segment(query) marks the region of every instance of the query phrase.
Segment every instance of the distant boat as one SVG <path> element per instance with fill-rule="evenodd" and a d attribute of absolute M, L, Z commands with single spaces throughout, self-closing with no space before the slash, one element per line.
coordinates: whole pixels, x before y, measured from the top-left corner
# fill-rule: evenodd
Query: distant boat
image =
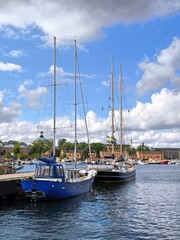
<path fill-rule="evenodd" d="M 168 160 L 163 160 L 159 162 L 161 163 L 159 164 L 168 164 Z"/>
<path fill-rule="evenodd" d="M 148 163 L 144 161 L 140 159 L 140 160 L 137 161 L 137 164 L 143 165 Z"/>
<path fill-rule="evenodd" d="M 54 107 L 54 111 L 53 142 L 53 157 L 49 159 L 42 157 L 39 158 L 40 162 L 36 164 L 35 171 L 35 175 L 33 178 L 25 179 L 21 181 L 23 191 L 25 192 L 25 196 L 35 201 L 44 199 L 47 200 L 56 199 L 60 199 L 72 197 L 89 192 L 91 190 L 94 179 L 97 172 L 94 170 L 87 167 L 83 168 L 78 168 L 76 162 L 76 119 L 75 120 L 75 149 L 74 154 L 75 162 L 73 165 L 67 164 L 57 163 L 55 156 L 55 128 L 56 130 L 55 122 L 56 110 Z M 54 36 L 54 82 L 53 87 L 54 85 L 54 104 L 55 106 L 56 92 L 56 39 Z M 75 42 L 75 57 L 76 55 L 76 40 Z M 75 75 L 75 86 L 76 84 L 76 73 Z M 75 100 L 75 109 L 76 107 L 76 98 Z M 76 118 L 76 113 L 74 117 Z M 75 62 L 76 65 L 76 59 Z"/>
<path fill-rule="evenodd" d="M 107 140 L 112 144 L 112 154 L 105 159 L 107 160 L 101 160 L 92 164 L 91 162 L 90 167 L 91 167 L 97 171 L 97 176 L 96 174 L 95 181 L 98 182 L 119 182 L 117 183 L 126 182 L 135 179 L 136 174 L 136 170 L 135 166 L 130 160 L 126 159 L 123 157 L 122 148 L 122 135 L 123 137 L 122 130 L 122 70 L 121 70 L 120 91 L 120 100 L 121 104 L 120 109 L 120 154 L 121 156 L 119 160 L 115 160 L 114 157 L 114 145 L 116 141 L 114 134 L 114 86 L 113 69 L 113 65 L 112 63 L 111 72 L 111 78 L 112 90 L 111 94 L 112 106 L 111 105 L 112 113 L 112 127 L 111 136 L 108 136 Z"/>
<path fill-rule="evenodd" d="M 22 169 L 23 169 L 24 166 L 20 165 L 21 166 L 14 164 L 16 163 L 7 163 L 3 164 L 0 164 L 0 175 L 3 174 L 13 174 Z"/>

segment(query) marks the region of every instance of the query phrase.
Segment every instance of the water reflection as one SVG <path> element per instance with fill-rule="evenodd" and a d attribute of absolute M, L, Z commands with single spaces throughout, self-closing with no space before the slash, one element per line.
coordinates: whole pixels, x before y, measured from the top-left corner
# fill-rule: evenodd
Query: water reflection
<path fill-rule="evenodd" d="M 93 239 L 110 239 L 137 240 L 142 239 L 155 240 L 160 239 L 167 240 L 171 239 L 178 240 L 180 236 L 180 232 L 178 223 L 180 220 L 180 166 L 152 166 L 137 166 L 137 175 L 136 180 L 123 184 L 108 184 L 96 183 L 93 187 L 93 192 L 73 198 L 59 201 L 47 202 L 38 202 L 20 201 L 8 203 L 6 202 L 1 203 L 0 219 L 1 225 L 0 240 L 15 239 L 21 240 L 27 239 L 76 239 L 80 240 Z"/>

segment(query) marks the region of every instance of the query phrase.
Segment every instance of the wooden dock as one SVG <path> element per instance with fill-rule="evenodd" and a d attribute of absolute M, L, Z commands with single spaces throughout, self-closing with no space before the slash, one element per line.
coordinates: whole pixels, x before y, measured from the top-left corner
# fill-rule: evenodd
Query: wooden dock
<path fill-rule="evenodd" d="M 21 179 L 27 178 L 33 176 L 34 174 L 34 172 L 24 172 L 24 173 L 6 174 L 4 174 L 0 175 L 0 197 L 7 196 L 7 197 L 9 196 L 18 194 L 21 190 L 22 192 L 21 183 Z"/>

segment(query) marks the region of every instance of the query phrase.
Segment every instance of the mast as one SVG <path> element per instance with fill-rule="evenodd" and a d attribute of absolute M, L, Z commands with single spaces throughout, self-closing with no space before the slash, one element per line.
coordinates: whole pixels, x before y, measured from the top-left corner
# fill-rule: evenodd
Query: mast
<path fill-rule="evenodd" d="M 79 70 L 78 65 L 78 57 L 76 52 L 76 59 L 78 71 L 79 76 L 78 74 L 80 85 L 80 89 L 82 101 L 83 109 L 84 118 L 85 122 L 85 125 L 87 137 L 88 146 L 89 152 L 90 162 L 92 162 L 92 153 L 90 144 L 90 140 L 88 126 L 85 107 L 84 101 L 84 97 L 83 92 L 82 83 Z"/>
<path fill-rule="evenodd" d="M 111 121 L 112 125 L 111 133 L 112 143 L 112 154 L 114 157 L 114 141 L 113 143 L 114 137 L 114 68 L 113 63 L 113 59 L 112 57 L 111 66 L 111 108 L 112 114 L 111 118 L 112 117 Z"/>
<path fill-rule="evenodd" d="M 122 140 L 123 136 L 122 125 L 122 67 L 120 64 L 120 155 L 121 157 L 123 153 L 122 148 Z"/>
<path fill-rule="evenodd" d="M 54 35 L 54 85 L 53 83 L 54 91 L 54 99 L 53 106 L 54 104 L 53 115 L 53 156 L 55 156 L 55 144 L 56 138 L 55 140 L 56 126 L 56 38 Z"/>
<path fill-rule="evenodd" d="M 74 153 L 74 158 L 76 164 L 76 160 L 77 144 L 77 105 L 76 86 L 77 79 L 76 78 L 76 38 L 74 41 L 74 103 L 75 119 L 75 138 Z"/>
<path fill-rule="evenodd" d="M 85 108 L 84 103 L 84 99 L 82 85 L 80 80 L 80 87 L 82 99 L 83 106 L 83 110 L 85 121 L 85 126 L 87 135 L 88 147 L 89 151 L 90 161 L 92 164 L 92 154 L 91 150 L 90 141 L 89 133 L 87 121 Z"/>

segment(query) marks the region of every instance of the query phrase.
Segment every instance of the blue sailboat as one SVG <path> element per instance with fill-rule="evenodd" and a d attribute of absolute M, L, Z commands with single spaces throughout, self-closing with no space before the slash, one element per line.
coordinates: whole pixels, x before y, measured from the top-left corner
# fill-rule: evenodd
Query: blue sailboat
<path fill-rule="evenodd" d="M 41 200 L 45 200 L 60 199 L 72 197 L 89 192 L 91 189 L 97 172 L 93 169 L 88 168 L 88 166 L 81 168 L 76 164 L 76 141 L 77 143 L 76 136 L 77 138 L 76 129 L 76 109 L 75 112 L 75 144 L 74 157 L 75 163 L 72 165 L 68 164 L 64 164 L 56 162 L 55 153 L 55 128 L 56 130 L 55 122 L 56 110 L 54 107 L 53 146 L 53 155 L 50 159 L 42 157 L 39 158 L 39 162 L 36 164 L 34 177 L 27 179 L 23 179 L 21 182 L 22 188 L 24 192 L 26 197 L 32 200 L 36 201 Z M 56 39 L 54 36 L 54 85 L 53 83 L 54 89 L 54 104 L 55 106 L 56 92 Z M 76 40 L 75 42 L 75 57 L 76 55 Z M 77 104 L 76 103 L 76 93 L 75 96 L 75 109 Z M 75 72 L 75 86 L 76 84 L 76 70 Z M 76 58 L 75 63 L 76 65 Z"/>

